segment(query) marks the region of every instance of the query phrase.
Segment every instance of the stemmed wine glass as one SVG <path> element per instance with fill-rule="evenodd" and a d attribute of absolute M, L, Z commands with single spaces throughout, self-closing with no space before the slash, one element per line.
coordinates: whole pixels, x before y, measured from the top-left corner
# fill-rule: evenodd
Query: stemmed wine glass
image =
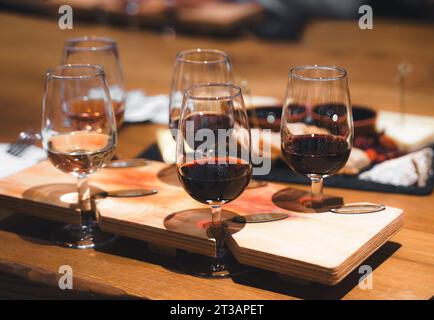
<path fill-rule="evenodd" d="M 242 194 L 249 183 L 252 173 L 252 168 L 250 156 L 250 132 L 241 89 L 235 85 L 214 83 L 194 86 L 185 91 L 177 138 L 177 153 L 176 161 L 178 176 L 184 189 L 192 198 L 211 207 L 211 221 L 210 230 L 216 241 L 216 257 L 205 262 L 206 257 L 192 254 L 184 256 L 181 266 L 189 273 L 207 277 L 226 277 L 231 276 L 228 260 L 225 260 L 226 252 L 224 244 L 224 232 L 221 211 L 223 205 L 232 201 Z M 192 221 L 185 217 L 185 221 Z"/>
<path fill-rule="evenodd" d="M 292 198 L 294 205 L 293 209 L 309 208 L 316 212 L 327 211 L 331 208 L 342 205 L 342 198 L 323 196 L 323 178 L 333 175 L 343 167 L 349 158 L 353 140 L 353 124 L 349 90 L 346 70 L 338 67 L 313 65 L 293 67 L 290 71 L 284 107 L 282 112 L 281 133 L 281 142 L 282 154 L 289 167 L 295 172 L 309 177 L 311 181 L 311 193 L 300 193 Z"/>
<path fill-rule="evenodd" d="M 71 248 L 85 249 L 98 247 L 108 243 L 113 240 L 113 236 L 100 231 L 96 222 L 96 213 L 92 208 L 89 185 L 87 179 L 88 175 L 105 166 L 110 160 L 115 151 L 116 143 L 116 123 L 109 92 L 106 83 L 104 72 L 100 66 L 85 64 L 70 64 L 56 67 L 47 71 L 46 75 L 43 102 L 43 114 L 41 135 L 43 147 L 46 151 L 50 162 L 61 171 L 71 174 L 77 178 L 78 190 L 78 204 L 81 220 L 80 224 L 67 225 L 53 234 L 53 240 L 59 245 Z M 80 112 L 84 104 L 90 113 L 99 116 L 89 117 L 84 117 Z M 91 97 L 94 90 L 99 92 L 98 100 Z"/>
<path fill-rule="evenodd" d="M 181 107 L 184 91 L 194 85 L 210 83 L 227 83 L 233 81 L 233 76 L 232 65 L 229 56 L 223 51 L 212 49 L 193 49 L 179 52 L 176 57 L 172 79 L 169 107 L 169 126 L 172 130 L 172 134 L 176 141 L 176 136 L 175 131 L 178 127 L 178 123 L 181 111 Z"/>
<path fill-rule="evenodd" d="M 110 38 L 104 37 L 90 37 L 87 36 L 83 37 L 66 39 L 64 45 L 61 64 L 93 64 L 102 66 L 105 74 L 115 114 L 117 129 L 121 127 L 124 119 L 125 103 L 125 94 L 123 76 L 120 62 L 118 49 L 116 41 Z M 84 117 L 93 117 L 86 105 L 82 105 L 80 112 Z M 90 93 L 96 97 L 104 93 L 97 91 Z"/>

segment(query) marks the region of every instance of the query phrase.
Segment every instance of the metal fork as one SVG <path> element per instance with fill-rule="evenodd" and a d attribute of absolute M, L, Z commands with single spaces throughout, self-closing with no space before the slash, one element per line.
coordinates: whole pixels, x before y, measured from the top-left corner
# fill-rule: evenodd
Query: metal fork
<path fill-rule="evenodd" d="M 39 139 L 39 134 L 29 130 L 29 131 L 22 132 L 19 134 L 19 138 L 13 143 L 10 144 L 8 150 L 7 148 L 6 152 L 14 156 L 19 157 L 23 154 L 26 149 L 35 143 L 35 141 Z"/>

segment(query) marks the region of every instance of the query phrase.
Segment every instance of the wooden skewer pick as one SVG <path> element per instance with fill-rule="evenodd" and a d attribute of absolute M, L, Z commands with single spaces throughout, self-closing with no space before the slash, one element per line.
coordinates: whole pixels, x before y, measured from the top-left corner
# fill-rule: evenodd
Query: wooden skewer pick
<path fill-rule="evenodd" d="M 404 126 L 405 124 L 406 105 L 405 86 L 405 80 L 407 76 L 411 73 L 413 68 L 411 64 L 405 61 L 401 61 L 403 62 L 399 63 L 397 68 L 398 70 L 398 78 L 400 97 L 401 120 L 401 125 Z"/>

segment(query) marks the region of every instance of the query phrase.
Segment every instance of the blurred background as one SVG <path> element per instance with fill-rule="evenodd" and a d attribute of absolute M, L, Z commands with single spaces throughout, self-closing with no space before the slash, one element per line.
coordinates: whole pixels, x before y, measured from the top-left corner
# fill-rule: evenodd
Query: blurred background
<path fill-rule="evenodd" d="M 168 129 L 168 109 L 175 58 L 178 52 L 195 48 L 218 49 L 229 54 L 233 67 L 235 83 L 242 84 L 249 108 L 267 107 L 261 119 L 258 111 L 249 114 L 249 119 L 269 125 L 268 116 L 272 113 L 276 129 L 271 144 L 272 172 L 263 180 L 307 184 L 308 179 L 290 171 L 281 156 L 278 110 L 281 114 L 290 67 L 301 65 L 331 65 L 347 69 L 356 130 L 353 148 L 343 172 L 326 179 L 324 186 L 341 188 L 326 192 L 344 197 L 346 202 L 372 201 L 403 209 L 405 213 L 405 229 L 372 259 L 375 268 L 403 245 L 387 264 L 375 270 L 377 285 L 375 290 L 362 290 L 356 286 L 357 275 L 330 291 L 316 286 L 323 298 L 345 295 L 350 285 L 356 293 L 348 298 L 428 298 L 432 296 L 432 252 L 421 249 L 433 238 L 434 136 L 434 0 L 103 0 L 0 0 L 0 178 L 29 167 L 46 158 L 45 151 L 32 145 L 35 140 L 18 139 L 20 131 L 41 132 L 42 102 L 46 70 L 60 64 L 66 38 L 89 36 L 102 36 L 114 39 L 118 46 L 123 78 L 122 84 L 126 91 L 126 114 L 133 109 L 146 116 L 135 119 L 129 116 L 119 128 L 116 153 L 119 159 L 143 158 L 159 160 L 166 154 L 174 158 L 175 143 Z M 48 226 L 24 219 L 16 236 L 3 231 L 0 243 L 13 243 L 13 248 L 5 251 L 7 264 L 20 267 L 14 274 L 23 274 L 23 266 L 34 266 L 45 272 L 38 279 L 33 271 L 29 273 L 37 282 L 56 279 L 45 275 L 56 273 L 59 262 L 80 260 L 82 266 L 104 266 L 103 271 L 112 268 L 105 253 L 101 264 L 92 253 L 87 260 L 48 246 L 38 238 L 45 239 Z M 141 261 L 154 261 L 148 259 L 142 260 L 143 247 L 136 242 L 123 242 L 113 253 L 127 252 L 130 259 L 131 248 L 136 247 Z M 58 9 L 67 4 L 73 9 L 71 28 L 60 28 L 65 12 Z M 13 177 L 3 183 L 16 193 L 29 179 Z M 0 287 L 12 288 L 13 297 L 21 294 L 9 276 L 1 276 Z M 164 171 L 158 178 L 170 184 L 179 183 L 173 166 L 171 171 Z M 22 284 L 26 291 L 46 294 L 39 285 Z M 97 280 L 97 287 L 101 290 L 101 278 L 86 271 L 84 279 Z M 279 277 L 278 293 L 289 294 L 295 290 L 281 286 Z M 114 268 L 131 263 L 123 259 L 113 261 Z M 127 291 L 114 289 L 118 292 L 138 292 L 126 282 Z M 36 259 L 33 249 L 41 249 L 40 259 Z M 231 283 L 227 296 L 238 290 Z M 366 8 L 372 8 L 372 21 L 367 16 Z M 239 297 L 243 297 L 247 287 L 242 287 Z M 162 297 L 167 297 L 175 291 L 168 290 Z M 19 153 L 9 152 L 18 145 Z M 154 275 L 165 275 L 153 268 Z M 303 286 L 302 295 L 310 296 Z M 251 97 L 261 97 L 254 104 Z M 265 289 L 275 286 L 266 282 Z M 45 263 L 50 269 L 41 269 Z M 360 28 L 370 23 L 370 28 Z"/>
<path fill-rule="evenodd" d="M 0 138 L 3 142 L 12 141 L 26 128 L 39 128 L 44 75 L 45 69 L 59 64 L 64 40 L 71 37 L 84 36 L 106 36 L 117 40 L 127 90 L 140 89 L 150 95 L 169 93 L 174 60 L 177 52 L 194 48 L 211 48 L 225 50 L 231 57 L 236 78 L 246 82 L 252 94 L 283 99 L 289 67 L 294 65 L 315 64 L 337 65 L 348 69 L 352 102 L 383 110 L 400 110 L 400 89 L 397 65 L 403 62 L 411 65 L 411 72 L 405 78 L 405 103 L 407 112 L 425 115 L 434 115 L 434 25 L 434 2 L 430 0 L 401 0 L 392 2 L 383 0 L 256 0 L 223 1 L 213 0 L 47 0 L 27 1 L 0 0 L 1 47 L 0 60 L 0 105 L 3 111 L 0 120 Z M 143 126 L 126 124 L 119 134 L 126 137 L 120 147 L 120 153 L 125 156 L 135 156 L 147 146 L 143 136 L 154 130 L 153 125 Z M 69 4 L 73 10 L 73 28 L 61 30 L 58 25 L 60 5 Z M 359 6 L 368 4 L 373 9 L 373 29 L 359 29 L 359 20 L 364 14 L 359 12 Z"/>

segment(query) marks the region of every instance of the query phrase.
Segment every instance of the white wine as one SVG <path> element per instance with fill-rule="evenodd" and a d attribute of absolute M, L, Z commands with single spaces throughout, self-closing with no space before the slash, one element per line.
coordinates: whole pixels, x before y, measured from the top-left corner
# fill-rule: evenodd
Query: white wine
<path fill-rule="evenodd" d="M 55 167 L 64 172 L 78 176 L 92 173 L 104 166 L 111 160 L 115 150 L 115 145 L 113 139 L 108 135 L 95 132 L 83 131 L 75 131 L 69 134 L 63 134 L 51 137 L 48 141 L 48 157 L 50 161 Z"/>

